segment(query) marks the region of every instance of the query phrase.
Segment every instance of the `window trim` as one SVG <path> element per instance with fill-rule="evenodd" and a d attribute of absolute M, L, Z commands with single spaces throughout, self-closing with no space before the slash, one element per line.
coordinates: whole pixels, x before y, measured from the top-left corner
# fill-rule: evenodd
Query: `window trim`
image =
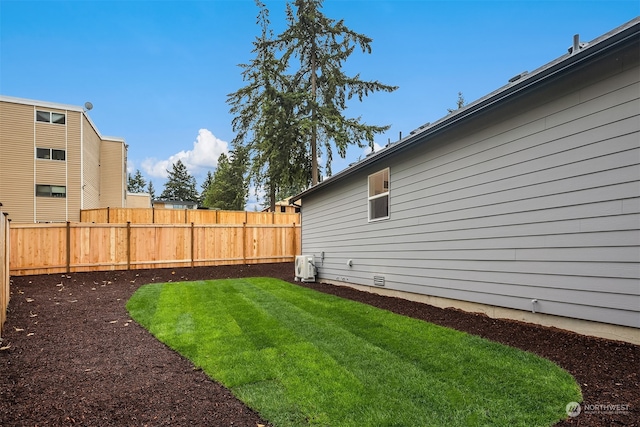
<path fill-rule="evenodd" d="M 67 193 L 67 187 L 63 185 L 35 184 L 35 197 L 43 197 L 59 199 L 66 199 Z M 59 189 L 64 189 L 64 193 L 60 192 L 53 192 L 54 188 Z M 42 191 L 47 190 L 49 191 Z"/>
<path fill-rule="evenodd" d="M 58 149 L 42 147 L 36 147 L 36 159 L 41 160 L 49 160 L 54 161 L 65 162 L 66 160 L 66 150 L 62 149 Z M 54 151 L 61 152 L 63 153 L 64 157 L 65 158 L 61 159 L 54 158 Z M 38 151 L 41 150 L 48 150 L 48 157 L 40 157 Z"/>
<path fill-rule="evenodd" d="M 367 198 L 368 218 L 368 222 L 375 222 L 384 220 L 388 220 L 390 217 L 390 168 L 388 167 L 367 176 Z M 379 174 L 384 174 L 386 171 L 387 179 L 387 191 L 371 196 L 371 178 Z M 379 199 L 384 197 L 388 198 L 387 199 L 387 215 L 382 217 L 372 218 L 372 201 Z"/>
<path fill-rule="evenodd" d="M 41 123 L 45 123 L 61 125 L 66 126 L 66 113 L 62 113 L 53 111 L 39 110 L 35 110 L 35 121 Z M 57 121 L 54 121 L 54 114 L 59 116 L 58 117 Z M 48 120 L 44 120 L 44 114 L 48 115 Z M 60 123 L 60 117 L 63 120 Z M 42 117 L 42 119 L 39 118 Z"/>

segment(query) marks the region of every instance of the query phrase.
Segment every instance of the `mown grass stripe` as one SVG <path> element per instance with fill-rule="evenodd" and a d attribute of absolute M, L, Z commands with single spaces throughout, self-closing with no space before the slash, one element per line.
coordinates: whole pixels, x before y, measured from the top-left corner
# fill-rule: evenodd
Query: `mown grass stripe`
<path fill-rule="evenodd" d="M 127 304 L 132 316 L 161 340 L 203 368 L 207 374 L 229 387 L 237 396 L 278 426 L 446 425 L 550 425 L 564 416 L 564 406 L 571 400 L 580 400 L 579 388 L 572 377 L 550 362 L 533 355 L 473 336 L 272 279 L 253 278 L 215 281 L 149 285 L 141 288 Z"/>

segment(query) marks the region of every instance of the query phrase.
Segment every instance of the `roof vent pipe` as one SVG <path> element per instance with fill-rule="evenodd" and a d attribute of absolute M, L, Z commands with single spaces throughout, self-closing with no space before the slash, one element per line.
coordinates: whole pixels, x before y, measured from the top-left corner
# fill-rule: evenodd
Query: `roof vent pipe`
<path fill-rule="evenodd" d="M 568 48 L 568 53 L 573 54 L 579 51 L 588 45 L 588 43 L 584 42 L 585 43 L 581 43 L 579 39 L 579 34 L 577 34 L 573 36 L 573 42 L 572 46 Z"/>

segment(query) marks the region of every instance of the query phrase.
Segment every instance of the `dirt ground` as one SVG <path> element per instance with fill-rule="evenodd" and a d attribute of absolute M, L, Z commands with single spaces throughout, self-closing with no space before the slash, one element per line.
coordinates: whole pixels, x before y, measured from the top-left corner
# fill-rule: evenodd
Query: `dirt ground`
<path fill-rule="evenodd" d="M 125 308 L 126 301 L 141 284 L 158 282 L 257 276 L 277 277 L 293 283 L 293 264 L 274 264 L 80 273 L 17 277 L 12 278 L 12 298 L 0 348 L 0 426 L 187 426 L 232 426 L 253 427 L 270 424 L 234 397 L 229 391 L 194 368 L 191 363 L 156 340 L 141 327 L 131 320 Z M 567 331 L 496 319 L 452 309 L 442 309 L 414 302 L 362 292 L 343 287 L 312 283 L 304 286 L 480 336 L 538 354 L 555 362 L 573 375 L 582 387 L 584 401 L 579 416 L 560 422 L 557 426 L 640 426 L 640 346 L 578 335 Z"/>

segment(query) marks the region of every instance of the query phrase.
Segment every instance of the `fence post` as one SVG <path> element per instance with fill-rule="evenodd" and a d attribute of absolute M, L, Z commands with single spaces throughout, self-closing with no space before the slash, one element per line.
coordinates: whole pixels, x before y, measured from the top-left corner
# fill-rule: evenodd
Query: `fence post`
<path fill-rule="evenodd" d="M 131 270 L 131 222 L 127 220 L 127 270 Z"/>
<path fill-rule="evenodd" d="M 243 264 L 246 264 L 246 245 L 247 247 L 246 240 L 246 222 L 243 222 L 242 235 L 242 240 L 243 260 Z"/>
<path fill-rule="evenodd" d="M 152 205 L 152 223 L 156 224 L 155 223 L 155 209 Z"/>
<path fill-rule="evenodd" d="M 295 262 L 295 257 L 297 254 L 297 250 L 296 246 L 297 241 L 296 234 L 296 224 L 295 221 L 292 225 L 292 256 Z"/>
<path fill-rule="evenodd" d="M 11 298 L 10 285 L 9 257 L 10 245 L 9 238 L 10 240 L 10 220 L 7 212 L 2 212 L 2 203 L 0 203 L 0 222 L 2 222 L 0 229 L 3 234 L 0 238 L 0 243 L 2 246 L 0 249 L 2 268 L 0 268 L 1 275 L 0 280 L 0 339 L 4 331 L 4 324 L 6 321 L 8 304 Z"/>
<path fill-rule="evenodd" d="M 194 265 L 194 222 L 191 222 L 191 266 L 193 269 Z"/>
<path fill-rule="evenodd" d="M 68 275 L 70 272 L 70 268 L 71 246 L 70 225 L 70 221 L 67 221 L 66 224 L 66 271 Z"/>

